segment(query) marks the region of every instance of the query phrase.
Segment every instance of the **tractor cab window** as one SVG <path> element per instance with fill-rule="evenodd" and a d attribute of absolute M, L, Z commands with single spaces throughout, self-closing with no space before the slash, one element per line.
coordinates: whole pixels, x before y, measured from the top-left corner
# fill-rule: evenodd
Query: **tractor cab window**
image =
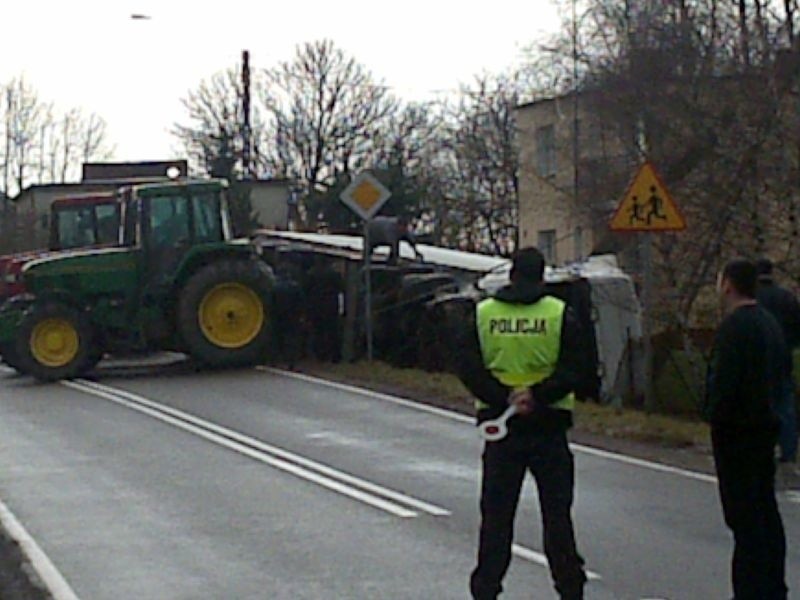
<path fill-rule="evenodd" d="M 97 225 L 97 232 L 96 243 L 99 245 L 115 245 L 119 243 L 119 207 L 115 204 L 100 204 L 95 207 L 95 214 Z"/>
<path fill-rule="evenodd" d="M 139 203 L 130 194 L 126 194 L 124 201 L 124 210 L 123 245 L 127 247 L 131 247 L 136 245 L 138 240 L 137 231 Z"/>
<path fill-rule="evenodd" d="M 223 240 L 222 225 L 219 195 L 214 193 L 205 193 L 192 196 L 193 219 L 194 229 L 194 240 L 199 243 L 208 242 L 218 242 Z"/>
<path fill-rule="evenodd" d="M 150 241 L 155 246 L 173 246 L 190 241 L 189 216 L 189 198 L 183 195 L 173 195 L 169 196 L 157 196 L 149 198 L 149 217 L 148 221 Z"/>
<path fill-rule="evenodd" d="M 61 249 L 66 249 L 90 246 L 95 244 L 94 217 L 92 207 L 74 208 L 61 210 L 57 213 L 58 223 L 58 247 Z"/>

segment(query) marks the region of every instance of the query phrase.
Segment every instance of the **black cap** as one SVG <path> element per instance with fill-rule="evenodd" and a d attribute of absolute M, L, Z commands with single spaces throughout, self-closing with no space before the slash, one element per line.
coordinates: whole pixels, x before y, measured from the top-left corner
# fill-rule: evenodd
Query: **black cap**
<path fill-rule="evenodd" d="M 542 253 L 536 247 L 527 247 L 519 250 L 514 254 L 510 276 L 513 281 L 525 280 L 539 282 L 543 281 L 545 266 L 545 259 Z"/>

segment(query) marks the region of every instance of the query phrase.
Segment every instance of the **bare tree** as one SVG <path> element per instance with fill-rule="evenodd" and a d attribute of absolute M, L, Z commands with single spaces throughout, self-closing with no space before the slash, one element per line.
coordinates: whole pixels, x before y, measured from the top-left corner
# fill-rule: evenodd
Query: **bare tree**
<path fill-rule="evenodd" d="M 688 326 L 691 317 L 703 313 L 702 298 L 721 262 L 732 255 L 787 257 L 781 266 L 800 275 L 800 265 L 790 250 L 797 247 L 798 211 L 797 100 L 800 71 L 793 46 L 797 15 L 794 2 L 779 3 L 767 0 L 686 0 L 659 4 L 640 0 L 598 0 L 588 3 L 579 19 L 581 24 L 579 52 L 574 57 L 580 64 L 581 81 L 576 82 L 588 120 L 596 122 L 591 147 L 603 146 L 603 152 L 581 160 L 580 171 L 593 176 L 582 187 L 581 205 L 603 229 L 610 214 L 605 198 L 618 197 L 624 189 L 620 182 L 629 176 L 642 154 L 636 131 L 646 133 L 649 155 L 662 170 L 674 195 L 678 198 L 692 228 L 685 234 L 658 238 L 658 277 L 662 292 L 657 310 L 664 326 Z M 571 46 L 571 32 L 566 26 L 560 37 L 543 52 L 565 53 Z M 610 130 L 611 143 L 604 147 L 597 138 Z"/>
<path fill-rule="evenodd" d="M 81 162 L 105 157 L 110 154 L 106 142 L 106 125 L 102 118 L 93 113 L 87 116 L 80 109 L 71 109 L 59 116 L 53 105 L 41 100 L 35 90 L 22 78 L 17 78 L 0 87 L 3 97 L 0 106 L 0 117 L 3 124 L 2 135 L 3 152 L 0 167 L 3 173 L 1 192 L 11 197 L 29 185 L 36 183 L 64 182 L 79 175 Z"/>
<path fill-rule="evenodd" d="M 243 114 L 243 98 L 244 92 L 241 71 L 237 66 L 217 74 L 202 82 L 182 100 L 188 114 L 189 124 L 176 124 L 172 132 L 182 143 L 195 169 L 205 173 L 228 178 L 240 176 L 245 173 L 262 170 L 264 165 L 259 156 L 258 147 L 251 159 L 252 165 L 244 165 L 245 124 Z M 263 138 L 264 130 L 260 107 L 256 105 L 251 108 L 251 130 L 253 139 Z"/>
<path fill-rule="evenodd" d="M 447 154 L 440 156 L 441 171 L 439 175 L 448 191 L 443 200 L 446 209 L 438 214 L 447 221 L 441 228 L 447 243 L 460 246 L 468 250 L 505 254 L 513 250 L 517 241 L 517 212 L 519 195 L 517 129 L 514 112 L 521 99 L 521 88 L 518 76 L 498 76 L 482 75 L 475 78 L 474 87 L 462 86 L 457 101 L 446 106 L 447 124 L 444 134 L 440 139 L 441 150 Z"/>
<path fill-rule="evenodd" d="M 5 192 L 10 195 L 12 191 L 22 190 L 29 181 L 28 169 L 34 167 L 33 156 L 35 151 L 36 141 L 43 120 L 46 116 L 46 109 L 33 88 L 21 77 L 12 80 L 6 87 L 6 154 L 4 166 Z"/>
<path fill-rule="evenodd" d="M 299 45 L 293 59 L 265 71 L 262 97 L 268 129 L 262 147 L 267 162 L 277 173 L 294 178 L 308 192 L 323 192 L 335 183 L 341 175 L 349 174 L 370 163 L 376 152 L 376 141 L 389 118 L 397 111 L 398 103 L 382 83 L 375 81 L 367 69 L 328 40 Z"/>

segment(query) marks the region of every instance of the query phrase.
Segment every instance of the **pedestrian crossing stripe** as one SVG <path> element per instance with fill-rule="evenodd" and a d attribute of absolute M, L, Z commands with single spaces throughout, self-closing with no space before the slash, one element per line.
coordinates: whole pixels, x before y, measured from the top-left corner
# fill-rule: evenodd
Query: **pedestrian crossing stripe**
<path fill-rule="evenodd" d="M 659 232 L 680 231 L 686 229 L 686 222 L 677 205 L 653 166 L 650 162 L 645 162 L 638 171 L 616 211 L 610 223 L 610 230 L 621 232 L 627 231 L 634 232 Z"/>

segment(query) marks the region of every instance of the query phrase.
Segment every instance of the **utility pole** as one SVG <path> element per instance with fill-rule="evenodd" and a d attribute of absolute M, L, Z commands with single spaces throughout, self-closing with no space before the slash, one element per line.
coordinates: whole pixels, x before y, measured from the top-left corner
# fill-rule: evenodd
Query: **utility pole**
<path fill-rule="evenodd" d="M 579 205 L 579 115 L 578 64 L 578 31 L 577 8 L 577 0 L 572 0 L 572 72 L 573 80 L 572 84 L 573 90 L 573 141 L 572 146 L 573 174 L 573 206 L 576 215 L 580 214 Z M 573 247 L 577 248 L 577 230 L 573 228 Z M 575 260 L 580 259 L 580 256 L 574 256 Z"/>
<path fill-rule="evenodd" d="M 243 179 L 249 179 L 252 175 L 251 152 L 252 143 L 251 118 L 251 92 L 250 88 L 251 80 L 249 58 L 249 51 L 245 49 L 242 53 L 242 84 L 243 94 L 242 99 L 243 121 L 242 140 L 243 146 L 242 150 L 243 172 Z"/>

